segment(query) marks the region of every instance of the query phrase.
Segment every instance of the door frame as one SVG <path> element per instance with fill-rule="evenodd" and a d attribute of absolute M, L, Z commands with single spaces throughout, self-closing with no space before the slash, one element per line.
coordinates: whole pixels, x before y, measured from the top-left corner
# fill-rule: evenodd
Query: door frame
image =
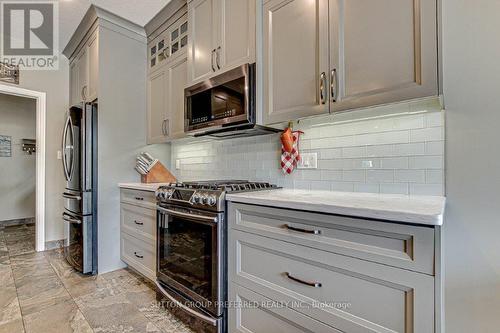
<path fill-rule="evenodd" d="M 0 93 L 22 97 L 26 98 L 35 99 L 36 103 L 36 206 L 35 219 L 36 239 L 35 248 L 37 252 L 44 251 L 45 249 L 45 172 L 46 146 L 46 93 L 37 91 L 30 90 L 10 85 L 0 83 Z"/>

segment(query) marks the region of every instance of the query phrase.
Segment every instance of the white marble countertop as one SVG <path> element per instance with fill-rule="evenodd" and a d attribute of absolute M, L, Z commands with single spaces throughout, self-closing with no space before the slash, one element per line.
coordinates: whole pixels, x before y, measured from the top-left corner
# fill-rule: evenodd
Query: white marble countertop
<path fill-rule="evenodd" d="M 315 212 L 335 214 L 392 221 L 429 225 L 442 225 L 446 198 L 439 196 L 416 196 L 381 194 L 359 193 L 304 190 L 281 189 L 230 194 L 226 195 L 227 200 L 235 202 Z"/>
<path fill-rule="evenodd" d="M 159 187 L 163 185 L 167 185 L 169 183 L 120 183 L 117 185 L 121 188 L 125 188 L 139 190 L 155 192 Z"/>

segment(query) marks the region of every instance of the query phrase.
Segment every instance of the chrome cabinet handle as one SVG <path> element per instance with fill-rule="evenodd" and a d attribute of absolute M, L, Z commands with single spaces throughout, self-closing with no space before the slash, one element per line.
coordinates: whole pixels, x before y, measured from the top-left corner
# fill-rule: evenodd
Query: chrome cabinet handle
<path fill-rule="evenodd" d="M 165 119 L 165 134 L 163 135 L 168 136 L 169 136 L 169 119 Z"/>
<path fill-rule="evenodd" d="M 82 88 L 81 95 L 83 101 L 86 101 L 86 93 L 87 87 L 85 84 Z"/>
<path fill-rule="evenodd" d="M 162 132 L 163 136 L 166 136 L 165 126 L 166 120 L 163 120 L 162 123 Z"/>
<path fill-rule="evenodd" d="M 138 253 L 136 252 L 134 252 L 134 254 L 136 257 L 141 259 L 145 257 L 144 256 L 136 254 Z"/>
<path fill-rule="evenodd" d="M 323 285 L 319 282 L 311 282 L 300 279 L 291 275 L 291 273 L 287 272 L 285 272 L 286 277 L 296 282 L 309 286 L 316 288 L 318 288 L 322 286 Z"/>
<path fill-rule="evenodd" d="M 326 102 L 326 90 L 325 92 L 326 86 L 326 73 L 324 72 L 323 71 L 320 75 L 320 100 L 321 104 L 325 104 Z"/>
<path fill-rule="evenodd" d="M 216 70 L 214 66 L 214 55 L 216 51 L 216 49 L 213 49 L 211 55 L 211 66 L 214 73 Z"/>
<path fill-rule="evenodd" d="M 314 229 L 310 230 L 306 229 L 293 227 L 287 224 L 286 224 L 282 226 L 285 227 L 283 228 L 290 230 L 303 233 L 318 235 L 321 234 L 321 230 Z"/>
<path fill-rule="evenodd" d="M 330 85 L 331 99 L 332 103 L 336 102 L 337 101 L 338 89 L 337 85 L 338 83 L 337 77 L 337 73 L 336 69 L 332 69 L 330 75 Z"/>
<path fill-rule="evenodd" d="M 141 197 L 135 197 L 135 199 L 139 201 L 143 201 L 145 199 Z"/>
<path fill-rule="evenodd" d="M 220 55 L 221 47 L 219 46 L 216 51 L 216 62 L 217 68 L 220 70 L 221 69 L 220 64 Z"/>
<path fill-rule="evenodd" d="M 143 222 L 139 222 L 136 220 L 134 220 L 134 222 L 136 225 L 140 225 L 141 226 L 145 224 Z"/>

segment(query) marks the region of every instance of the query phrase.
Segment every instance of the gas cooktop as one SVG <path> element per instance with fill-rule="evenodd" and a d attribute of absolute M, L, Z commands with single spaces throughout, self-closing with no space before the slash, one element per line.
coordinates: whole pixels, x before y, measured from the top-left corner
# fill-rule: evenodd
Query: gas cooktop
<path fill-rule="evenodd" d="M 207 210 L 218 211 L 223 211 L 225 206 L 225 193 L 232 193 L 276 189 L 278 186 L 264 182 L 254 182 L 242 180 L 210 180 L 204 181 L 173 183 L 162 186 L 156 191 L 156 197 L 159 205 L 172 204 Z"/>

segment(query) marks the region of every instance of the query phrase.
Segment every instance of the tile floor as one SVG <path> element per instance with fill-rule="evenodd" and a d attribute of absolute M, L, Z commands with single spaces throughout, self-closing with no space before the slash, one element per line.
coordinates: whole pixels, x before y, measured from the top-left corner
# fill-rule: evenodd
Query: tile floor
<path fill-rule="evenodd" d="M 0 333 L 35 332 L 45 333 L 88 332 L 147 332 L 190 333 L 191 331 L 169 313 L 162 309 L 156 301 L 154 286 L 132 271 L 125 269 L 97 276 L 83 276 L 71 268 L 63 258 L 61 250 L 54 250 L 41 253 L 34 252 L 34 225 L 8 226 L 0 230 Z"/>

